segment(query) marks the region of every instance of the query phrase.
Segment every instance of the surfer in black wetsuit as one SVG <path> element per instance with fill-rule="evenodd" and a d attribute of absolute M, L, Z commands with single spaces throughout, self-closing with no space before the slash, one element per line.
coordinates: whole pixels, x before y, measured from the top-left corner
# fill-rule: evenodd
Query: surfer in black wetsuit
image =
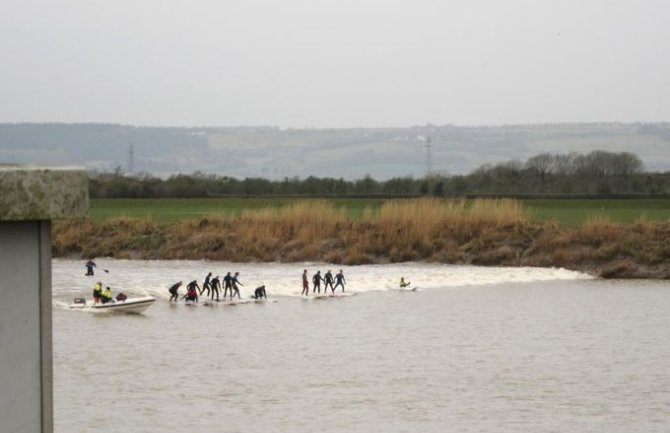
<path fill-rule="evenodd" d="M 171 286 L 169 289 L 170 294 L 171 294 L 170 301 L 171 303 L 174 299 L 175 302 L 178 301 L 178 288 L 182 285 L 182 281 L 179 281 Z"/>
<path fill-rule="evenodd" d="M 321 276 L 320 271 L 317 271 L 317 273 L 313 275 L 312 279 L 313 285 L 313 292 L 311 293 L 315 293 L 315 292 L 320 294 L 320 282 L 323 281 L 323 277 Z"/>
<path fill-rule="evenodd" d="M 195 290 L 199 290 L 200 288 L 196 280 L 192 280 L 187 286 L 187 291 Z M 198 292 L 196 291 L 195 301 L 197 302 L 197 294 Z"/>
<path fill-rule="evenodd" d="M 301 297 L 303 295 L 308 296 L 309 294 L 309 286 L 308 279 L 307 270 L 305 269 L 302 275 L 302 284 L 303 288 L 301 293 Z"/>
<path fill-rule="evenodd" d="M 267 299 L 267 295 L 265 290 L 265 286 L 264 285 L 255 289 L 254 294 L 252 297 L 252 298 L 257 300 L 265 298 L 266 299 Z"/>
<path fill-rule="evenodd" d="M 202 295 L 205 290 L 207 291 L 207 295 L 205 296 L 210 296 L 210 278 L 212 275 L 212 273 L 210 271 L 205 278 L 202 288 L 200 291 L 200 295 Z"/>
<path fill-rule="evenodd" d="M 188 287 L 187 285 L 187 291 L 186 295 L 183 296 L 183 299 L 188 302 L 198 302 L 198 291 L 197 291 L 195 286 L 193 286 L 189 285 Z"/>
<path fill-rule="evenodd" d="M 346 291 L 345 290 L 344 286 L 346 283 L 343 273 L 342 269 L 340 269 L 339 273 L 335 275 L 335 278 L 336 282 L 333 291 L 339 286 L 343 287 L 342 288 L 342 292 Z"/>
<path fill-rule="evenodd" d="M 236 294 L 239 300 L 240 298 L 240 294 L 239 290 L 237 286 L 238 284 L 242 286 L 244 285 L 238 280 L 238 278 L 239 272 L 235 272 L 235 273 L 231 280 L 232 288 L 233 291 L 234 289 L 234 295 L 231 291 L 231 300 Z"/>
<path fill-rule="evenodd" d="M 220 281 L 218 276 L 211 280 L 211 299 L 214 300 L 214 295 L 216 292 L 216 300 L 219 301 L 219 295 Z"/>
<path fill-rule="evenodd" d="M 86 276 L 93 276 L 94 274 L 93 268 L 98 266 L 96 264 L 93 260 L 90 260 L 85 263 L 86 271 Z"/>
<path fill-rule="evenodd" d="M 334 282 L 332 273 L 329 269 L 324 275 L 324 293 L 327 293 L 327 290 L 329 286 L 330 286 L 332 294 L 333 292 L 334 294 L 333 280 Z"/>
<path fill-rule="evenodd" d="M 230 272 L 229 271 L 223 279 L 224 281 L 224 289 L 223 298 L 225 301 L 228 291 L 230 294 L 230 298 L 232 299 L 233 292 L 232 283 L 232 277 Z"/>

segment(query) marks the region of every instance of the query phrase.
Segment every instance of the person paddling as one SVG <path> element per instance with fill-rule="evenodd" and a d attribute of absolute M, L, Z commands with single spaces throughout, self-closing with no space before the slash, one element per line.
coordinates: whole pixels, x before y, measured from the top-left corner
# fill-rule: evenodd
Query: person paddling
<path fill-rule="evenodd" d="M 93 276 L 94 274 L 93 268 L 98 266 L 96 264 L 93 260 L 89 260 L 85 263 L 86 271 L 86 276 Z"/>
<path fill-rule="evenodd" d="M 401 277 L 399 284 L 400 287 L 403 288 L 404 288 L 410 285 L 412 283 L 408 282 L 405 282 L 404 277 Z"/>

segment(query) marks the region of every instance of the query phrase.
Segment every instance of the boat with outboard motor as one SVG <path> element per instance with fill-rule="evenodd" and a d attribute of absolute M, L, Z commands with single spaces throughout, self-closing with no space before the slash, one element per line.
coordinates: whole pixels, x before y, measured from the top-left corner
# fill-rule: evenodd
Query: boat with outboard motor
<path fill-rule="evenodd" d="M 70 309 L 84 310 L 94 312 L 117 312 L 135 314 L 141 314 L 153 304 L 156 299 L 150 296 L 144 296 L 142 297 L 128 298 L 124 300 L 112 300 L 106 303 L 87 303 L 86 298 L 75 298 L 73 302 L 69 305 Z"/>

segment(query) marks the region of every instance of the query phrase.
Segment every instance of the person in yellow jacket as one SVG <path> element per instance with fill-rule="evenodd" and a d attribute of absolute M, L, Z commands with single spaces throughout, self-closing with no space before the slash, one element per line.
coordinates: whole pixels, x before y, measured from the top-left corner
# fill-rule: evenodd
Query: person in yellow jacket
<path fill-rule="evenodd" d="M 109 302 L 112 300 L 112 295 L 110 287 L 106 287 L 102 292 L 101 297 L 101 301 L 104 305 L 105 304 Z"/>
<path fill-rule="evenodd" d="M 102 284 L 101 282 L 97 282 L 94 287 L 93 292 L 93 296 L 94 304 L 99 304 L 102 293 Z"/>

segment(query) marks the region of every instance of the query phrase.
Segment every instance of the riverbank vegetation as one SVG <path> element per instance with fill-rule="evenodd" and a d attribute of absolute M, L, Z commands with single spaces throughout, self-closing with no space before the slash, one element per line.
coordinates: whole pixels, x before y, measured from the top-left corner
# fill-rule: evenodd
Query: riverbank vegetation
<path fill-rule="evenodd" d="M 164 180 L 146 173 L 126 175 L 119 169 L 111 173 L 92 173 L 90 183 L 91 198 L 180 198 L 273 196 L 278 197 L 306 197 L 349 198 L 353 197 L 382 198 L 416 197 L 420 196 L 451 197 L 511 196 L 518 197 L 608 198 L 619 197 L 655 198 L 670 197 L 670 173 L 646 172 L 639 157 L 629 152 L 616 153 L 600 151 L 594 151 L 587 154 L 540 154 L 521 162 L 516 160 L 484 165 L 466 175 L 448 175 L 438 170 L 423 178 L 404 177 L 385 180 L 376 180 L 369 176 L 354 180 L 314 177 L 273 180 L 261 178 L 236 179 L 230 176 L 200 173 L 174 175 Z"/>
<path fill-rule="evenodd" d="M 89 215 L 93 222 L 97 224 L 117 218 L 125 218 L 148 219 L 159 224 L 176 222 L 186 219 L 218 218 L 238 216 L 245 212 L 269 208 L 280 209 L 293 206 L 298 202 L 308 202 L 312 199 L 277 197 L 228 197 L 226 198 L 205 198 L 131 199 L 92 199 Z M 552 221 L 562 225 L 578 225 L 593 217 L 603 217 L 619 223 L 632 223 L 641 218 L 651 221 L 670 221 L 670 199 L 526 199 L 518 200 L 534 222 Z M 365 215 L 375 214 L 389 200 L 378 198 L 330 198 L 325 200 L 333 207 L 344 211 L 348 218 L 359 222 Z"/>
<path fill-rule="evenodd" d="M 202 259 L 226 261 L 292 262 L 321 261 L 354 265 L 358 264 L 421 261 L 458 264 L 561 267 L 589 272 L 606 277 L 637 277 L 670 278 L 670 220 L 652 221 L 642 219 L 626 224 L 615 222 L 606 216 L 596 215 L 577 225 L 563 225 L 551 220 L 538 222 L 520 201 L 507 199 L 449 200 L 429 198 L 382 201 L 378 206 L 362 207 L 354 218 L 348 209 L 327 200 L 297 200 L 282 205 L 251 208 L 233 213 L 220 212 L 210 216 L 184 217 L 161 223 L 152 218 L 115 217 L 96 222 L 89 219 L 59 221 L 54 224 L 53 247 L 55 257 L 108 257 L 142 259 Z"/>

